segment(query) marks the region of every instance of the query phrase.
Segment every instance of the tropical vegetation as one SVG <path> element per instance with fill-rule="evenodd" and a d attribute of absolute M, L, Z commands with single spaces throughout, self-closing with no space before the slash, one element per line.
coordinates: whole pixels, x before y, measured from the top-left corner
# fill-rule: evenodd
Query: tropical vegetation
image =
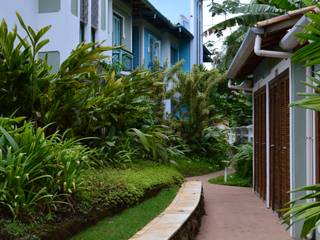
<path fill-rule="evenodd" d="M 181 69 L 182 61 L 171 67 L 161 66 L 156 61 L 152 69 L 137 69 L 127 76 L 120 75 L 117 67 L 110 64 L 106 52 L 114 49 L 99 43 L 80 43 L 55 72 L 47 62 L 47 55 L 40 59 L 39 54 L 49 41 L 45 36 L 51 27 L 44 27 L 37 31 L 23 21 L 19 14 L 17 14 L 24 36 L 19 35 L 16 26 L 10 31 L 4 19 L 0 25 L 0 177 L 0 239 L 24 238 L 29 239 L 46 238 L 47 235 L 54 234 L 61 228 L 66 229 L 69 237 L 81 228 L 67 229 L 82 219 L 83 227 L 99 220 L 93 216 L 101 217 L 138 203 L 153 191 L 181 184 L 184 175 L 192 175 L 205 173 L 223 168 L 225 160 L 233 154 L 233 148 L 228 144 L 225 131 L 220 130 L 216 125 L 223 123 L 234 125 L 250 122 L 250 100 L 246 97 L 226 90 L 225 75 L 216 70 L 208 71 L 202 66 L 195 66 L 191 73 L 183 73 Z M 164 117 L 163 101 L 169 98 L 173 100 L 173 114 Z M 170 91 L 166 91 L 167 82 L 173 82 L 174 88 Z"/>
<path fill-rule="evenodd" d="M 210 12 L 212 13 L 212 17 L 218 16 L 224 16 L 224 20 L 210 27 L 207 31 L 208 35 L 214 34 L 217 36 L 219 41 L 223 40 L 223 50 L 214 48 L 215 43 L 211 41 L 207 42 L 207 46 L 213 51 L 214 55 L 213 60 L 217 68 L 222 71 L 226 71 L 231 62 L 244 39 L 245 35 L 249 28 L 254 26 L 257 22 L 281 15 L 293 10 L 299 9 L 316 3 L 318 1 L 312 0 L 252 0 L 248 3 L 244 3 L 239 0 L 226 0 L 221 3 L 217 3 L 216 1 L 212 1 L 210 8 Z M 222 39 L 224 32 L 228 28 L 232 29 L 231 34 Z"/>
<path fill-rule="evenodd" d="M 252 186 L 252 179 L 253 173 L 252 169 L 253 169 L 252 163 L 253 153 L 253 148 L 251 143 L 245 143 L 247 144 L 242 144 L 239 146 L 235 147 L 235 154 L 231 157 L 230 158 L 231 160 L 230 165 L 235 172 L 228 175 L 227 177 L 227 181 L 225 181 L 224 176 L 220 176 L 209 180 L 210 183 L 215 184 L 227 185 L 231 186 L 250 187 Z"/>

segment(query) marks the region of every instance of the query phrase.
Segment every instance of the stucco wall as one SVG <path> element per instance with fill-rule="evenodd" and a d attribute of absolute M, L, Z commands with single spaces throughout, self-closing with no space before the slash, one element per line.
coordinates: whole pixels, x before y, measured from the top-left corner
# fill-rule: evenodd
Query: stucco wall
<path fill-rule="evenodd" d="M 72 0 L 60 0 L 60 9 L 58 12 L 44 13 L 39 13 L 39 0 L 11 0 L 1 5 L 0 12 L 0 16 L 6 20 L 11 29 L 15 24 L 19 26 L 15 13 L 19 12 L 26 24 L 37 30 L 45 26 L 50 25 L 52 26 L 49 32 L 44 36 L 51 41 L 41 51 L 51 52 L 52 51 L 58 51 L 60 54 L 60 63 L 66 59 L 74 48 L 79 44 L 80 38 L 80 2 L 78 2 L 78 16 L 73 15 L 71 7 L 72 5 Z M 99 26 L 96 32 L 96 41 L 106 40 L 104 45 L 112 45 L 112 32 L 108 28 L 104 30 L 101 29 L 101 9 L 99 9 Z M 89 17 L 86 27 L 85 41 L 91 41 L 91 20 Z M 20 26 L 18 27 L 19 33 L 23 36 L 25 35 Z M 91 15 L 90 11 L 91 11 L 90 0 L 89 2 L 89 16 Z M 101 8 L 101 0 L 99 0 L 99 5 Z M 107 4 L 107 7 L 113 5 Z M 106 13 L 110 12 L 108 8 Z M 107 55 L 111 55 L 111 53 L 107 53 Z M 107 18 L 109 19 L 108 13 Z"/>

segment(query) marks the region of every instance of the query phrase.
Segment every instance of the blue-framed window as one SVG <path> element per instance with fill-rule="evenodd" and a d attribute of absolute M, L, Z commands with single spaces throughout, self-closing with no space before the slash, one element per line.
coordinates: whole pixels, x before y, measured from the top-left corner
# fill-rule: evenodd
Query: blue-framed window
<path fill-rule="evenodd" d="M 118 46 L 122 45 L 123 27 L 123 18 L 120 16 L 114 13 L 113 16 L 113 46 Z"/>
<path fill-rule="evenodd" d="M 157 60 L 160 61 L 161 46 L 161 42 L 154 36 L 150 34 L 149 33 L 148 43 L 148 47 L 149 57 L 150 61 L 149 62 L 148 67 L 152 67 L 154 62 Z"/>
<path fill-rule="evenodd" d="M 175 47 L 171 47 L 171 54 L 170 52 L 171 57 L 170 55 L 171 61 L 171 65 L 175 65 L 179 60 L 179 50 Z"/>

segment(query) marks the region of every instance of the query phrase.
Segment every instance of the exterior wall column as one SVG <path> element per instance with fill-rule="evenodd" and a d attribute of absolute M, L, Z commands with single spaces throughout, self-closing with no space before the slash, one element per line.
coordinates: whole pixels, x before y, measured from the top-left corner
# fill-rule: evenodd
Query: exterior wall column
<path fill-rule="evenodd" d="M 266 86 L 266 203 L 265 203 L 267 208 L 270 208 L 270 120 L 269 113 L 270 115 L 269 96 L 269 83 L 267 83 Z"/>
<path fill-rule="evenodd" d="M 306 127 L 307 122 L 306 115 L 306 110 L 301 108 L 295 107 L 290 107 L 290 191 L 304 186 L 307 184 L 307 166 L 306 162 L 307 142 L 306 136 L 307 137 Z M 289 75 L 290 83 L 289 93 L 290 97 L 290 103 L 294 102 L 303 98 L 297 94 L 305 91 L 305 85 L 300 81 L 305 81 L 306 77 L 306 73 L 305 69 L 302 65 L 291 63 L 290 66 L 290 71 Z M 293 239 L 300 239 L 300 233 L 302 225 L 301 223 L 296 223 L 290 228 L 290 233 Z M 302 193 L 291 193 L 289 198 L 292 200 L 304 194 Z"/>

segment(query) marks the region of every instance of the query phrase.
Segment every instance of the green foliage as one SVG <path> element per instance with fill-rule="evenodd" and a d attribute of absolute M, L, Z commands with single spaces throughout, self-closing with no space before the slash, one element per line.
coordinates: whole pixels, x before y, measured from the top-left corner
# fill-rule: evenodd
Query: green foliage
<path fill-rule="evenodd" d="M 82 190 L 78 192 L 77 197 L 81 202 L 82 210 L 88 209 L 95 207 L 126 206 L 130 206 L 136 203 L 143 198 L 144 194 L 149 190 L 162 186 L 169 186 L 179 184 L 183 181 L 183 178 L 177 170 L 169 167 L 148 162 L 139 162 L 141 163 L 131 165 L 130 168 L 124 169 L 117 169 L 107 168 L 98 170 L 92 169 L 82 173 L 81 178 L 83 183 Z"/>
<path fill-rule="evenodd" d="M 187 177 L 195 176 L 199 176 L 203 175 L 208 174 L 215 171 L 221 170 L 223 166 L 222 167 L 221 162 L 217 161 L 216 160 L 215 158 L 197 155 L 190 155 L 186 154 L 186 156 L 174 156 L 170 157 L 172 166 L 176 168 L 180 173 Z"/>
<path fill-rule="evenodd" d="M 316 1 L 287 0 L 254 0 L 249 3 L 244 4 L 237 0 L 225 0 L 220 4 L 212 1 L 210 11 L 213 17 L 217 15 L 225 15 L 225 17 L 230 14 L 236 14 L 236 16 L 228 18 L 220 23 L 216 24 L 209 29 L 209 32 L 213 32 L 221 35 L 223 30 L 229 27 L 240 26 L 253 26 L 259 21 L 271 18 L 272 17 L 284 14 L 288 11 L 298 9 L 307 5 L 313 5 Z"/>
<path fill-rule="evenodd" d="M 205 154 L 206 156 L 210 156 L 210 158 L 215 159 L 215 162 L 221 166 L 224 166 L 223 162 L 229 160 L 232 155 L 233 151 L 233 150 L 232 146 L 228 143 L 227 138 L 226 131 L 220 129 L 216 127 L 207 127 L 207 128 L 203 130 L 203 135 L 201 141 L 201 149 Z"/>
<path fill-rule="evenodd" d="M 282 221 L 290 227 L 293 223 L 301 222 L 303 225 L 301 233 L 301 238 L 305 237 L 314 230 L 320 225 L 320 202 L 314 199 L 319 199 L 320 195 L 320 185 L 315 185 L 311 186 L 308 186 L 298 189 L 293 192 L 301 193 L 302 196 L 295 199 L 288 204 L 289 207 L 282 210 L 285 213 L 283 217 L 284 221 Z"/>
<path fill-rule="evenodd" d="M 175 98 L 173 116 L 177 118 L 177 120 L 173 122 L 173 126 L 185 141 L 192 147 L 200 143 L 203 130 L 208 126 L 210 109 L 208 96 L 212 87 L 219 82 L 221 78 L 217 77 L 217 73 L 213 71 L 206 71 L 199 66 L 194 66 L 191 73 L 178 73 L 173 92 Z"/>
<path fill-rule="evenodd" d="M 310 13 L 306 15 L 311 21 L 309 24 L 304 27 L 304 31 L 296 34 L 296 36 L 300 39 L 303 44 L 308 42 L 308 44 L 296 51 L 292 58 L 294 60 L 293 61 L 306 63 L 304 64 L 307 66 L 313 66 L 319 64 L 320 64 L 319 52 L 320 48 L 320 33 L 319 31 L 320 17 L 319 13 Z"/>
<path fill-rule="evenodd" d="M 141 144 L 146 152 L 147 156 L 143 157 L 146 159 L 150 158 L 154 161 L 160 161 L 167 162 L 169 154 L 174 155 L 179 154 L 183 154 L 183 152 L 179 151 L 177 146 L 172 147 L 169 145 L 170 141 L 170 138 L 172 134 L 170 129 L 166 126 L 162 125 L 154 125 L 147 128 L 145 132 L 139 130 L 134 128 L 129 130 L 130 135 L 136 138 L 137 142 Z"/>
<path fill-rule="evenodd" d="M 250 187 L 252 186 L 252 182 L 249 179 L 240 177 L 240 176 L 235 173 L 236 174 L 232 174 L 228 175 L 228 177 L 227 182 L 224 182 L 224 176 L 220 176 L 215 178 L 210 179 L 209 182 L 209 183 L 221 185 L 233 186 L 246 187 Z"/>
<path fill-rule="evenodd" d="M 9 211 L 14 218 L 23 218 L 33 216 L 36 211 L 47 212 L 55 208 L 62 203 L 66 203 L 69 195 L 76 192 L 80 183 L 78 177 L 81 170 L 88 161 L 88 150 L 84 147 L 71 140 L 64 141 L 62 137 L 57 132 L 51 136 L 46 137 L 43 128 L 34 128 L 33 124 L 25 121 L 20 128 L 17 124 L 23 120 L 21 118 L 11 119 L 0 118 L 0 190 L 0 205 L 2 210 Z"/>
<path fill-rule="evenodd" d="M 73 240 L 93 240 L 97 239 L 114 240 L 126 240 L 133 236 L 137 232 L 141 229 L 153 219 L 159 215 L 172 201 L 176 195 L 178 191 L 178 187 L 174 186 L 167 189 L 163 190 L 156 196 L 143 202 L 140 204 L 126 210 L 120 214 L 111 218 L 107 218 L 103 220 L 93 227 L 86 230 L 73 238 Z"/>
<path fill-rule="evenodd" d="M 252 168 L 253 152 L 253 148 L 251 143 L 247 143 L 242 145 L 237 148 L 237 152 L 233 157 L 233 166 L 235 170 L 237 175 L 241 178 L 246 179 L 248 179 L 251 184 L 252 180 L 252 174 L 253 176 Z"/>
<path fill-rule="evenodd" d="M 2 114 L 9 115 L 16 111 L 20 115 L 31 117 L 35 115 L 35 110 L 39 105 L 39 99 L 43 90 L 44 92 L 48 85 L 48 82 L 52 75 L 50 73 L 51 68 L 46 63 L 44 60 L 38 59 L 36 57 L 41 48 L 49 42 L 49 39 L 41 40 L 50 27 L 45 27 L 36 32 L 30 26 L 26 26 L 20 16 L 17 15 L 21 25 L 28 37 L 23 38 L 17 34 L 17 26 L 10 32 L 5 21 L 3 19 L 0 25 L 0 108 Z"/>

